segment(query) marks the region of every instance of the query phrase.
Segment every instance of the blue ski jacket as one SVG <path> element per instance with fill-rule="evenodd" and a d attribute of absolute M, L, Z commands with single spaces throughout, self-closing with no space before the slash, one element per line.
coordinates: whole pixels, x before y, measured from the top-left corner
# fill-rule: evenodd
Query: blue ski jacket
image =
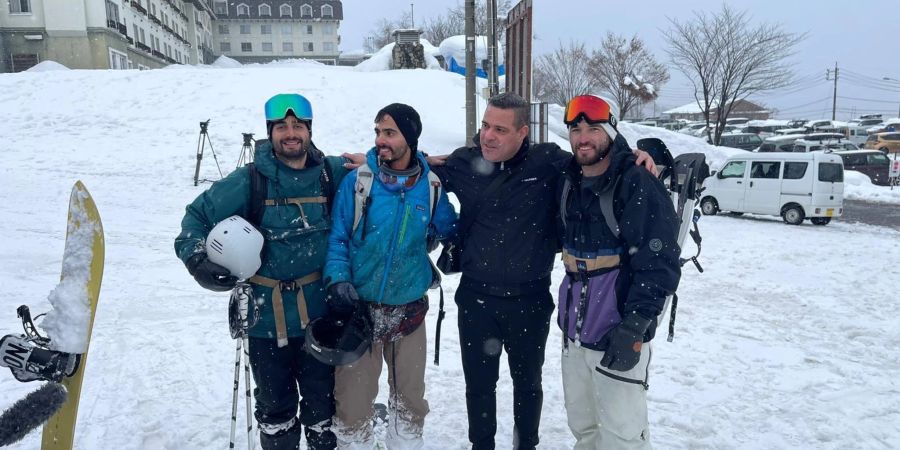
<path fill-rule="evenodd" d="M 351 172 L 342 182 L 336 196 L 332 213 L 333 221 L 323 275 L 327 285 L 347 281 L 352 282 L 362 300 L 386 305 L 403 305 L 421 299 L 431 284 L 432 275 L 427 248 L 427 239 L 430 233 L 439 241 L 454 236 L 458 216 L 442 188 L 433 216 L 430 210 L 430 187 L 427 175 L 430 169 L 421 153 L 414 154 L 423 169 L 415 186 L 394 192 L 387 189 L 380 179 L 376 148 L 367 152 L 367 164 L 372 170 L 374 178 L 370 194 L 371 203 L 357 229 L 353 231 L 358 170 Z"/>

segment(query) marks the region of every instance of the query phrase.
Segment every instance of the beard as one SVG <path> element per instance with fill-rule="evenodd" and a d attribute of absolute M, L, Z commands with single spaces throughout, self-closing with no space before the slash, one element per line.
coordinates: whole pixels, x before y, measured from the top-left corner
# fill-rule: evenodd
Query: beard
<path fill-rule="evenodd" d="M 273 148 L 276 155 L 286 160 L 298 160 L 302 159 L 306 156 L 311 145 L 310 141 L 306 140 L 300 139 L 300 143 L 299 148 L 293 149 L 295 148 L 286 149 L 282 142 L 280 141 L 273 142 Z"/>
<path fill-rule="evenodd" d="M 410 149 L 399 149 L 399 150 L 387 145 L 376 147 L 377 151 L 378 157 L 381 163 L 390 163 L 402 159 L 407 153 Z M 382 151 L 387 150 L 387 155 L 382 155 Z"/>
<path fill-rule="evenodd" d="M 579 151 L 575 150 L 575 158 L 577 163 L 581 166 L 591 166 L 600 162 L 609 155 L 611 146 L 607 140 L 605 147 L 599 150 L 596 146 L 592 146 L 594 151 L 591 154 L 583 156 Z"/>

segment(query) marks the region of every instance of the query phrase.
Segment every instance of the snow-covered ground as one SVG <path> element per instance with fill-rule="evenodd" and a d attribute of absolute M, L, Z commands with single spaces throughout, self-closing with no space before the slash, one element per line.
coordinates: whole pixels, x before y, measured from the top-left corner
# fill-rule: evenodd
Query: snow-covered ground
<path fill-rule="evenodd" d="M 92 192 L 104 221 L 107 253 L 106 269 L 81 402 L 76 439 L 77 449 L 223 449 L 228 443 L 234 345 L 227 332 L 226 295 L 210 293 L 197 286 L 171 249 L 186 204 L 205 188 L 192 186 L 199 122 L 210 118 L 210 136 L 223 171 L 233 170 L 241 145 L 241 131 L 265 135 L 262 106 L 267 97 L 280 92 L 299 92 L 311 99 L 315 112 L 313 139 L 329 153 L 366 150 L 372 143 L 372 121 L 378 108 L 399 100 L 419 109 L 426 129 L 419 145 L 435 153 L 446 153 L 464 142 L 464 78 L 440 71 L 363 72 L 304 63 L 239 68 L 138 71 L 54 71 L 0 75 L 0 134 L 4 140 L 0 169 L 0 276 L 7 292 L 0 300 L 0 334 L 21 332 L 14 308 L 28 303 L 35 313 L 48 310 L 47 294 L 58 281 L 65 231 L 65 212 L 72 183 L 80 178 Z M 900 448 L 900 324 L 896 319 L 900 258 L 894 250 L 900 231 L 836 221 L 827 226 L 787 226 L 777 218 L 721 215 L 702 219 L 704 274 L 686 265 L 679 292 L 681 299 L 674 342 L 656 339 L 649 394 L 651 429 L 655 446 L 663 449 Z M 431 412 L 426 423 L 427 449 L 466 449 L 464 388 L 456 328 L 456 309 L 450 301 L 443 331 L 441 367 L 429 366 L 426 375 Z M 541 436 L 543 449 L 570 449 L 573 441 L 566 426 L 560 371 L 560 332 L 552 329 L 544 372 L 545 395 Z M 631 142 L 643 136 L 660 136 L 674 152 L 705 151 L 715 166 L 736 150 L 710 147 L 697 139 L 655 128 L 622 123 L 621 130 Z M 503 374 L 498 391 L 498 448 L 510 448 L 512 440 L 511 382 Z M 5 369 L 0 375 L 0 409 L 4 409 L 38 386 L 16 382 Z M 847 194 L 867 198 L 868 189 L 888 191 L 848 176 Z M 201 169 L 201 178 L 219 178 L 209 148 Z M 40 433 L 33 433 L 16 448 L 38 449 Z M 445 277 L 444 290 L 452 299 L 459 277 Z M 428 318 L 429 335 L 434 331 L 436 304 Z M 553 280 L 558 284 L 563 274 L 558 267 Z"/>

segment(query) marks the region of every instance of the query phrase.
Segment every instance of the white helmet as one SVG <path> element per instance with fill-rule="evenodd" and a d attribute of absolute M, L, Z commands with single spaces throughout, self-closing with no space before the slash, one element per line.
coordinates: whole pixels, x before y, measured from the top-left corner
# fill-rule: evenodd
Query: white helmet
<path fill-rule="evenodd" d="M 261 266 L 261 255 L 264 239 L 261 233 L 241 216 L 234 215 L 218 223 L 209 234 L 206 240 L 206 251 L 211 262 L 222 266 L 229 270 L 231 274 L 241 280 L 246 280 L 255 274 Z"/>

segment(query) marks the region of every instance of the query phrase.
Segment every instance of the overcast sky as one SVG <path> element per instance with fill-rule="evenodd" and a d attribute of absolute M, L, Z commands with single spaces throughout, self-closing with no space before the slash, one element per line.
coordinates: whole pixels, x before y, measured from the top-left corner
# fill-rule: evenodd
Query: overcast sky
<path fill-rule="evenodd" d="M 825 80 L 825 71 L 837 64 L 841 70 L 838 84 L 837 119 L 846 120 L 861 113 L 885 113 L 896 117 L 900 108 L 900 81 L 883 81 L 884 76 L 900 80 L 900 8 L 897 0 L 858 0 L 854 2 L 827 0 L 728 0 L 728 4 L 738 10 L 748 10 L 753 23 L 767 22 L 780 24 L 789 31 L 809 34 L 797 48 L 798 53 L 794 58 L 796 84 L 784 90 L 755 96 L 764 105 L 779 109 L 779 118 L 831 118 L 833 82 Z M 689 20 L 695 11 L 716 12 L 721 6 L 720 2 L 695 0 L 594 1 L 580 2 L 534 0 L 534 56 L 553 51 L 561 41 L 565 43 L 572 39 L 586 42 L 590 49 L 609 31 L 629 36 L 635 34 L 642 38 L 659 60 L 668 64 L 667 45 L 660 30 L 670 28 L 669 19 Z M 416 23 L 463 2 L 459 0 L 404 1 L 400 0 L 345 0 L 341 48 L 345 51 L 362 48 L 364 35 L 382 18 L 396 18 L 413 3 Z M 658 112 L 692 101 L 692 89 L 686 78 L 670 66 L 671 81 L 660 88 Z"/>

